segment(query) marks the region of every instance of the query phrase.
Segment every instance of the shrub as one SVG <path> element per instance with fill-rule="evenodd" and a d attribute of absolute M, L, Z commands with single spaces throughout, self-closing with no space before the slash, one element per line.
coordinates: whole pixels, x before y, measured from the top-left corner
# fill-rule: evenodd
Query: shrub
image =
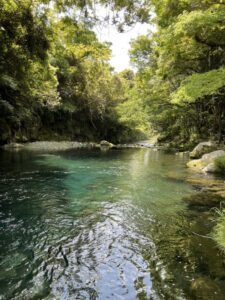
<path fill-rule="evenodd" d="M 221 210 L 219 210 L 219 215 L 218 222 L 214 229 L 214 236 L 215 240 L 221 249 L 225 251 L 225 209 Z"/>
<path fill-rule="evenodd" d="M 225 156 L 221 157 L 217 157 L 219 158 L 215 159 L 215 163 L 217 171 L 220 173 L 221 173 L 225 174 Z"/>

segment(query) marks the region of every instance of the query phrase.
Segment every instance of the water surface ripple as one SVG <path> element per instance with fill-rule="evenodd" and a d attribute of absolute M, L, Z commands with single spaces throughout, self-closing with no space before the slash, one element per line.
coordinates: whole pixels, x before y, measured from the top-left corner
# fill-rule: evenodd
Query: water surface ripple
<path fill-rule="evenodd" d="M 0 175 L 0 299 L 14 299 L 18 300 L 31 299 L 121 299 L 125 300 L 140 299 L 193 299 L 190 290 L 191 283 L 199 274 L 199 259 L 195 254 L 187 241 L 190 235 L 190 218 L 195 219 L 181 200 L 183 196 L 196 192 L 183 180 L 186 171 L 184 167 L 185 158 L 144 149 L 140 150 L 129 150 L 103 152 L 97 151 L 80 151 L 43 154 L 26 152 L 10 153 L 0 153 L 1 170 Z"/>

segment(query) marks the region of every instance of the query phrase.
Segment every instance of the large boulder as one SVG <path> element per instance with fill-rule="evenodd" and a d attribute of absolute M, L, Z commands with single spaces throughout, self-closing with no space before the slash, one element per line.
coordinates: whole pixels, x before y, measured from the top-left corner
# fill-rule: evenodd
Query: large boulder
<path fill-rule="evenodd" d="M 225 151 L 223 150 L 217 150 L 206 154 L 202 156 L 201 160 L 207 163 L 209 163 L 213 162 L 216 158 L 220 157 L 225 156 Z"/>
<path fill-rule="evenodd" d="M 214 162 L 211 163 L 207 165 L 207 166 L 203 168 L 203 172 L 206 173 L 213 173 L 217 172 L 217 170 L 216 166 Z"/>
<path fill-rule="evenodd" d="M 214 163 L 215 159 L 219 157 L 225 156 L 225 151 L 221 150 L 217 150 L 207 154 L 203 155 L 201 159 L 192 160 L 187 163 L 187 166 L 193 170 L 199 171 L 202 172 L 216 172 L 216 169 Z"/>
<path fill-rule="evenodd" d="M 196 159 L 201 157 L 203 154 L 207 153 L 216 149 L 216 145 L 214 144 L 210 141 L 206 142 L 202 142 L 197 145 L 193 150 L 194 151 L 190 152 L 190 157 L 192 158 L 196 158 Z"/>

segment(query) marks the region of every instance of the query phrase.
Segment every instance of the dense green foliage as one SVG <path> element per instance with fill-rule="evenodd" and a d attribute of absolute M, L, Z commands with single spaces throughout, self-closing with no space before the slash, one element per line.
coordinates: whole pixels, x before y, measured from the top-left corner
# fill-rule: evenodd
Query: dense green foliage
<path fill-rule="evenodd" d="M 42 139 L 77 139 L 90 140 L 109 139 L 116 142 L 141 138 L 153 133 L 159 135 L 159 139 L 171 141 L 181 147 L 193 142 L 204 139 L 224 140 L 225 130 L 225 1 L 169 0 L 158 1 L 154 0 L 123 1 L 119 0 L 110 1 L 40 0 L 32 1 L 0 0 L 0 143 Z M 121 31 L 138 21 L 155 23 L 155 30 L 132 41 L 130 53 L 131 62 L 136 69 L 136 74 L 129 70 L 116 74 L 109 65 L 110 44 L 99 42 L 92 27 L 100 22 L 112 22 Z M 107 14 L 104 18 L 97 13 L 100 5 L 104 5 Z M 150 20 L 150 13 L 155 10 L 155 18 Z"/>
<path fill-rule="evenodd" d="M 222 210 L 218 210 L 218 215 L 217 224 L 214 229 L 214 237 L 220 248 L 224 251 L 225 251 L 225 211 L 224 209 Z"/>
<path fill-rule="evenodd" d="M 141 1 L 113 1 L 109 4 L 105 1 L 64 1 L 0 0 L 0 138 L 1 144 L 13 141 L 20 141 L 50 139 L 71 139 L 90 140 L 109 139 L 113 141 L 120 141 L 121 137 L 131 140 L 135 131 L 127 126 L 126 122 L 121 121 L 117 107 L 126 101 L 131 78 L 113 72 L 108 62 L 110 55 L 110 49 L 108 43 L 100 43 L 92 29 L 93 25 L 100 21 L 97 17 L 95 5 L 103 5 L 113 10 L 109 22 L 113 22 L 122 30 L 125 25 L 129 25 L 139 20 L 144 21 L 148 16 L 148 11 Z M 113 18 L 115 14 L 120 14 L 118 18 Z"/>
<path fill-rule="evenodd" d="M 179 104 L 183 102 L 187 102 L 192 103 L 196 101 L 196 99 L 203 98 L 207 96 L 208 95 L 214 95 L 219 90 L 224 87 L 225 77 L 225 68 L 221 68 L 221 69 L 214 70 L 200 74 L 194 74 L 189 76 L 184 80 L 180 86 L 172 95 L 172 102 L 176 104 Z"/>
<path fill-rule="evenodd" d="M 225 174 L 225 157 L 218 157 L 215 161 L 216 168 L 219 173 L 224 174 Z"/>
<path fill-rule="evenodd" d="M 151 128 L 160 135 L 162 140 L 169 140 L 180 146 L 203 139 L 215 139 L 222 140 L 225 135 L 225 21 L 225 5 L 224 1 L 167 0 L 163 1 L 152 1 L 156 14 L 155 19 L 156 31 L 147 36 L 143 36 L 132 42 L 130 52 L 132 61 L 138 70 L 136 78 L 135 87 L 141 97 L 143 104 L 147 105 L 147 113 Z"/>

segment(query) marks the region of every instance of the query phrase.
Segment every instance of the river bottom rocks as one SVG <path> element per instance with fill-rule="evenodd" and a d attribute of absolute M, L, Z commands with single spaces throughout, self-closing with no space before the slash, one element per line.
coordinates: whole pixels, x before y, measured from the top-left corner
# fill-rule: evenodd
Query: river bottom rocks
<path fill-rule="evenodd" d="M 194 298 L 198 300 L 205 299 L 223 300 L 224 299 L 223 288 L 220 286 L 222 285 L 220 282 L 214 281 L 205 276 L 203 276 L 198 278 L 193 281 L 191 287 L 192 293 Z M 209 297 L 208 299 L 209 295 L 211 295 L 210 298 Z"/>
<path fill-rule="evenodd" d="M 218 156 L 224 156 L 224 152 L 222 150 L 203 155 L 202 159 L 193 160 L 188 163 L 190 170 L 185 180 L 195 187 L 199 192 L 195 193 L 190 196 L 184 197 L 183 200 L 187 205 L 190 216 L 190 226 L 188 229 L 189 235 L 185 243 L 185 250 L 181 256 L 188 257 L 188 263 L 192 265 L 196 270 L 197 275 L 191 282 L 190 290 L 192 299 L 200 300 L 205 299 L 221 300 L 225 299 L 225 254 L 220 248 L 216 241 L 214 236 L 215 226 L 218 222 L 215 207 L 220 210 L 225 200 L 225 185 L 222 177 L 216 177 L 212 175 L 207 175 L 208 171 L 204 170 L 210 163 L 214 166 L 213 159 Z M 194 262 L 188 254 L 190 252 L 198 258 L 198 263 Z M 192 172 L 192 170 L 203 172 L 203 174 Z"/>
<path fill-rule="evenodd" d="M 224 199 L 221 195 L 207 191 L 204 191 L 197 193 L 188 197 L 183 198 L 183 200 L 187 203 L 190 208 L 195 207 L 199 207 L 203 209 L 207 209 L 215 207 L 220 206 L 221 202 L 225 200 Z"/>
<path fill-rule="evenodd" d="M 214 211 L 209 209 L 202 211 L 200 206 L 202 202 L 199 199 L 200 194 L 196 194 L 196 203 L 199 206 L 189 206 L 189 223 L 186 229 L 187 231 L 187 236 L 182 246 L 178 251 L 180 260 L 185 263 L 186 267 L 195 271 L 196 276 L 192 278 L 188 290 L 190 291 L 191 299 L 201 300 L 204 299 L 221 300 L 225 299 L 225 255 L 219 248 L 214 240 L 212 234 L 215 223 L 215 216 Z M 194 200 L 194 195 L 191 199 L 191 205 Z M 184 198 L 186 203 L 188 198 Z"/>
<path fill-rule="evenodd" d="M 194 171 L 192 175 L 183 168 L 186 158 L 174 157 L 177 166 L 171 160 L 172 156 L 165 155 L 161 151 L 109 151 L 104 155 L 99 151 L 87 153 L 85 161 L 83 156 L 73 157 L 70 152 L 54 155 L 38 155 L 38 161 L 34 152 L 2 152 L 6 168 L 17 166 L 18 174 L 8 172 L 8 177 L 2 176 L 2 189 L 6 185 L 7 198 L 2 200 L 4 211 L 14 212 L 14 218 L 1 217 L 11 223 L 5 223 L 4 237 L 5 245 L 10 244 L 5 250 L 6 256 L 1 265 L 7 269 L 0 274 L 2 281 L 2 289 L 9 295 L 7 299 L 63 299 L 143 299 L 151 299 L 220 300 L 225 299 L 225 257 L 218 247 L 212 235 L 213 228 L 215 224 L 215 214 L 211 204 L 212 190 L 206 192 L 207 185 L 211 180 L 210 187 L 216 193 L 216 188 L 221 189 L 225 182 L 206 175 L 199 176 Z M 188 206 L 180 205 L 181 195 L 193 195 L 193 189 L 186 185 L 185 180 L 195 186 L 200 192 L 191 197 L 185 198 Z M 11 278 L 15 278 L 15 286 L 8 288 Z M 14 237 L 21 238 L 22 243 L 15 244 Z M 16 273 L 6 267 L 15 265 Z M 33 252 L 24 252 L 24 244 Z M 15 248 L 8 258 L 8 249 Z M 12 202 L 17 209 L 12 211 Z M 214 205 L 220 205 L 220 198 Z M 23 286 L 19 286 L 22 277 Z M 149 163 L 145 158 L 148 153 Z M 126 160 L 122 155 L 126 152 Z M 104 159 L 108 154 L 108 162 Z M 46 240 L 46 232 L 50 233 Z M 31 164 L 33 154 L 35 158 Z M 123 277 L 120 285 L 121 273 Z M 109 195 L 113 198 L 108 200 Z"/>

